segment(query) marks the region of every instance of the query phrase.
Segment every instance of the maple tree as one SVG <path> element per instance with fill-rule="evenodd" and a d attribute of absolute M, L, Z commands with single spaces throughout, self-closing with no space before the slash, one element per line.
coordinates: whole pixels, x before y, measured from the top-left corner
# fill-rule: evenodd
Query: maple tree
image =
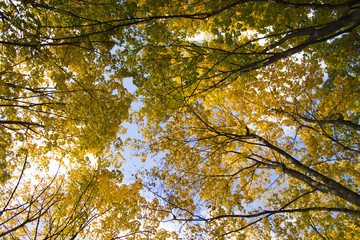
<path fill-rule="evenodd" d="M 85 239 L 90 237 L 96 239 L 117 239 L 129 232 L 136 235 L 141 225 L 149 231 L 142 223 L 140 205 L 145 200 L 140 196 L 141 182 L 130 184 L 119 184 L 122 180 L 122 175 L 120 171 L 110 171 L 106 169 L 87 166 L 74 167 L 66 173 L 61 173 L 60 169 L 52 176 L 40 174 L 29 177 L 30 170 L 26 169 L 27 159 L 25 159 L 22 170 L 17 177 L 18 179 L 12 183 L 10 182 L 1 187 L 1 202 L 5 203 L 0 212 L 0 235 L 2 239 Z"/>
<path fill-rule="evenodd" d="M 5 239 L 67 239 L 83 238 L 91 236 L 104 239 L 117 238 L 129 232 L 133 235 L 137 234 L 139 228 L 153 229 L 142 224 L 140 206 L 144 199 L 140 197 L 141 183 L 123 184 L 121 174 L 118 169 L 122 162 L 110 150 L 110 144 L 119 149 L 122 144 L 118 134 L 124 131 L 120 124 L 127 119 L 132 96 L 123 86 L 122 79 L 126 75 L 118 66 L 114 48 L 115 44 L 121 45 L 126 39 L 124 24 L 120 24 L 119 28 L 108 26 L 115 12 L 120 19 L 127 17 L 125 5 L 117 6 L 115 1 L 78 2 L 74 1 L 1 1 L 0 6 L 1 27 L 0 84 L 1 178 L 1 237 Z M 49 175 L 55 161 L 64 169 L 70 174 L 59 173 L 56 177 Z M 31 176 L 32 171 L 43 173 L 38 176 Z M 22 177 L 25 172 L 29 177 Z"/>
<path fill-rule="evenodd" d="M 2 189 L 1 235 L 12 238 L 93 237 L 108 239 L 177 238 L 176 234 L 161 229 L 160 221 L 169 216 L 175 221 L 184 222 L 190 238 L 204 237 L 219 238 L 252 236 L 256 238 L 282 237 L 309 238 L 339 238 L 358 234 L 359 197 L 358 190 L 359 71 L 358 62 L 360 10 L 359 1 L 318 1 L 296 0 L 185 1 L 151 0 L 127 1 L 37 0 L 7 1 L 0 2 L 1 31 L 0 80 L 1 181 Z M 141 180 L 133 184 L 123 184 L 121 175 L 117 170 L 121 162 L 119 155 L 124 144 L 118 134 L 125 131 L 121 125 L 129 116 L 130 104 L 136 96 L 142 98 L 143 108 L 131 118 L 142 126 L 144 141 L 135 141 L 135 150 L 145 158 L 160 152 L 166 154 L 161 163 L 144 177 L 145 186 L 156 195 L 150 200 L 140 196 Z M 24 182 L 21 177 L 26 168 L 24 157 L 28 165 L 47 170 L 54 160 L 69 168 L 70 174 L 56 177 L 46 176 L 48 180 L 34 188 L 32 181 Z M 125 77 L 131 77 L 138 88 L 137 96 L 128 93 L 122 82 Z M 89 154 L 95 157 L 97 170 L 90 161 Z M 198 34 L 205 36 L 200 40 L 194 40 Z M 17 180 L 20 188 L 10 184 Z"/>
<path fill-rule="evenodd" d="M 185 226 L 189 239 L 207 238 L 266 239 L 271 238 L 331 239 L 352 238 L 358 236 L 359 202 L 359 87 L 359 1 L 329 1 L 325 4 L 314 1 L 230 1 L 213 2 L 193 1 L 188 3 L 173 5 L 162 2 L 161 6 L 164 12 L 172 10 L 175 14 L 184 10 L 205 13 L 196 20 L 190 19 L 164 21 L 144 28 L 142 54 L 130 55 L 137 60 L 122 63 L 130 68 L 143 100 L 144 108 L 139 111 L 138 120 L 147 122 L 142 129 L 145 139 L 135 143 L 135 148 L 144 159 L 161 158 L 161 163 L 143 176 L 148 179 L 148 189 L 160 198 L 159 210 L 168 214 L 168 221 L 177 221 Z M 192 40 L 199 33 L 206 37 L 200 40 Z"/>
<path fill-rule="evenodd" d="M 328 238 L 350 238 L 358 235 L 359 200 L 358 187 L 359 126 L 358 121 L 359 77 L 350 77 L 334 80 L 334 88 L 330 92 L 323 87 L 323 70 L 320 65 L 311 61 L 301 63 L 288 59 L 254 75 L 248 79 L 239 80 L 227 88 L 216 90 L 193 103 L 189 103 L 162 127 L 156 126 L 146 132 L 149 141 L 148 154 L 162 151 L 166 154 L 161 165 L 149 172 L 153 182 L 161 181 L 152 190 L 160 193 L 165 203 L 162 210 L 171 214 L 175 220 L 186 222 L 204 222 L 204 225 L 189 225 L 190 236 L 207 234 L 213 237 L 231 237 L 229 236 L 264 238 L 271 235 L 285 238 L 291 236 L 303 239 L 323 237 Z M 280 69 L 287 69 L 283 73 Z"/>
<path fill-rule="evenodd" d="M 121 124 L 127 117 L 132 97 L 123 86 L 121 80 L 124 76 L 117 66 L 114 55 L 111 51 L 116 43 L 115 38 L 123 40 L 121 31 L 116 32 L 102 31 L 103 25 L 91 23 L 107 20 L 116 9 L 112 5 L 100 2 L 86 5 L 70 1 L 24 1 L 20 2 L 4 1 L 1 5 L 1 64 L 1 89 L 0 108 L 1 114 L 0 129 L 2 137 L 1 159 L 4 172 L 11 173 L 17 165 L 21 165 L 21 151 L 26 151 L 30 158 L 42 161 L 45 167 L 51 159 L 69 157 L 73 162 L 89 153 L 103 156 L 109 142 L 120 142 L 116 135 L 122 131 Z M 82 15 L 83 5 L 87 7 Z M 5 173 L 4 179 L 10 175 Z"/>
<path fill-rule="evenodd" d="M 163 111 L 164 116 L 169 108 L 176 108 L 183 102 L 192 97 L 219 87 L 223 87 L 231 83 L 257 69 L 266 67 L 279 60 L 295 54 L 307 54 L 320 61 L 327 59 L 334 59 L 325 56 L 331 52 L 325 50 L 345 46 L 347 41 L 352 47 L 356 27 L 359 25 L 358 1 L 330 1 L 325 4 L 321 3 L 304 1 L 250 1 L 186 1 L 174 2 L 161 1 L 156 4 L 151 1 L 140 1 L 144 4 L 149 3 L 148 10 L 154 12 L 158 9 L 162 9 L 159 14 L 169 14 L 169 19 L 144 26 L 136 44 L 142 46 L 141 51 L 137 47 L 134 52 L 129 49 L 124 50 L 122 64 L 125 68 L 130 69 L 135 83 L 140 89 L 141 93 L 144 97 L 144 105 L 148 104 L 150 110 Z M 200 42 L 190 40 L 199 33 L 206 37 Z M 170 107 L 164 107 L 156 103 L 164 101 Z M 170 18 L 170 16 L 194 16 L 186 18 Z M 335 40 L 341 36 L 342 41 Z"/>

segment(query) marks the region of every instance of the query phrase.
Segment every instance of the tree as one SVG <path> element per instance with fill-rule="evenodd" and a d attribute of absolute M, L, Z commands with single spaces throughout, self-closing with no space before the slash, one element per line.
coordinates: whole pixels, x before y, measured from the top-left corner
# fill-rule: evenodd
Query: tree
<path fill-rule="evenodd" d="M 117 157 L 115 162 L 109 144 L 120 149 L 122 144 L 118 134 L 125 130 L 119 125 L 127 118 L 132 97 L 123 86 L 121 79 L 127 75 L 120 69 L 116 60 L 115 43 L 119 47 L 126 40 L 125 27 L 128 23 L 111 26 L 114 14 L 122 21 L 127 17 L 126 5 L 117 5 L 115 1 L 96 1 L 92 2 L 70 1 L 1 1 L 0 6 L 1 28 L 0 78 L 0 116 L 1 194 L 1 237 L 7 239 L 70 239 L 90 237 L 105 239 L 117 238 L 124 234 L 136 235 L 140 228 L 144 228 L 147 235 L 151 234 L 149 228 L 142 223 L 140 205 L 145 201 L 140 195 L 141 183 L 123 184 L 121 174 L 118 169 L 122 162 Z M 47 173 L 57 160 L 62 169 L 68 169 L 68 174 L 61 173 L 54 177 Z M 27 181 L 24 175 L 25 171 L 31 176 Z M 91 163 L 89 154 L 95 158 L 95 162 Z M 36 172 L 43 174 L 37 177 Z"/>
<path fill-rule="evenodd" d="M 131 71 L 134 82 L 139 88 L 148 112 L 144 113 L 153 118 L 158 117 L 153 112 L 162 112 L 161 116 L 166 116 L 170 108 L 178 109 L 184 102 L 196 100 L 197 95 L 205 94 L 216 88 L 224 87 L 241 78 L 247 77 L 257 69 L 264 68 L 280 60 L 290 56 L 301 54 L 316 61 L 325 61 L 330 71 L 338 57 L 332 54 L 341 54 L 339 49 L 352 48 L 348 57 L 356 61 L 357 55 L 358 33 L 357 28 L 359 24 L 358 1 L 331 1 L 326 3 L 306 1 L 220 1 L 199 1 L 166 2 L 162 1 L 156 4 L 151 1 L 144 1 L 150 12 L 156 12 L 156 9 L 161 9 L 160 14 L 166 14 L 170 16 L 194 16 L 186 18 L 170 18 L 165 21 L 157 21 L 146 25 L 139 34 L 137 45 L 142 45 L 140 53 L 138 48 L 124 50 L 121 60 L 123 66 Z M 191 40 L 197 34 L 201 34 L 206 37 L 199 41 Z"/>
<path fill-rule="evenodd" d="M 21 160 L 18 150 L 20 145 L 27 151 L 32 161 L 41 160 L 45 167 L 51 159 L 67 157 L 72 160 L 81 159 L 88 153 L 103 155 L 108 143 L 113 142 L 121 146 L 121 141 L 116 135 L 123 130 L 120 125 L 127 117 L 132 97 L 123 86 L 121 79 L 125 76 L 119 69 L 112 51 L 117 39 L 124 41 L 122 30 L 104 29 L 104 26 L 114 12 L 121 14 L 112 1 L 106 1 L 86 4 L 74 1 L 2 1 L 1 6 L 1 28 L 0 85 L 1 93 L 0 100 L 1 160 L 8 177 Z"/>
<path fill-rule="evenodd" d="M 222 238 L 232 235 L 238 237 L 250 235 L 260 238 L 264 235 L 333 238 L 356 234 L 359 205 L 357 164 L 358 160 L 359 80 L 358 55 L 360 14 L 358 1 L 285 1 L 281 0 L 209 1 L 112 1 L 53 0 L 47 1 L 24 0 L 0 2 L 1 31 L 0 80 L 1 181 L 5 184 L 4 213 L 12 226 L 2 232 L 10 236 L 14 233 L 48 236 L 95 236 L 102 225 L 104 239 L 171 237 L 169 232 L 161 230 L 159 220 L 171 215 L 177 221 L 188 223 L 186 228 L 194 238 L 198 235 Z M 120 184 L 117 170 L 120 164 L 112 149 L 120 152 L 123 143 L 117 134 L 122 132 L 121 123 L 127 119 L 131 101 L 135 96 L 128 94 L 122 83 L 124 77 L 132 77 L 145 106 L 134 119 L 143 124 L 144 144 L 137 145 L 139 154 L 165 152 L 163 165 L 155 168 L 146 179 L 154 180 L 157 190 L 145 185 L 159 197 L 148 202 L 141 198 L 137 189 Z M 53 185 L 55 180 L 39 186 L 35 192 L 13 208 L 5 210 L 14 198 L 10 185 L 23 162 L 25 155 L 29 164 L 45 170 L 51 161 L 58 160 L 63 166 L 68 159 L 71 174 L 63 180 L 68 184 L 64 189 Z M 92 170 L 88 154 L 95 156 L 98 172 Z M 125 192 L 130 198 L 118 200 L 119 192 Z M 206 38 L 196 41 L 191 39 L 200 33 Z M 33 223 L 39 223 L 40 228 L 33 228 Z M 85 210 L 84 214 L 74 210 Z"/>
<path fill-rule="evenodd" d="M 105 168 L 99 167 L 82 166 L 77 168 L 73 167 L 67 172 L 62 171 L 60 164 L 57 172 L 52 176 L 39 172 L 33 175 L 27 167 L 29 159 L 25 158 L 21 171 L 17 176 L 13 176 L 10 180 L 17 180 L 1 186 L 0 237 L 4 239 L 85 239 L 89 238 L 100 239 L 126 239 L 126 235 L 130 236 L 149 237 L 156 233 L 156 229 L 144 221 L 143 216 L 147 211 L 143 211 L 140 207 L 147 201 L 139 194 L 142 187 L 140 181 L 130 184 L 122 184 L 122 175 L 120 171 L 110 171 Z M 166 231 L 162 235 L 167 236 Z"/>
<path fill-rule="evenodd" d="M 210 9 L 203 11 L 217 14 L 203 15 L 205 19 L 161 22 L 144 30 L 152 37 L 147 37 L 137 65 L 129 61 L 128 66 L 133 68 L 134 78 L 145 106 L 139 113 L 139 120 L 146 118 L 147 124 L 143 127 L 144 141 L 135 145 L 145 159 L 162 152 L 162 164 L 145 173 L 150 178 L 148 188 L 161 199 L 159 209 L 169 216 L 169 221 L 177 221 L 185 224 L 189 239 L 204 237 L 224 239 L 234 237 L 239 239 L 250 237 L 267 239 L 271 235 L 279 238 L 322 239 L 352 238 L 358 235 L 360 207 L 358 162 L 359 158 L 359 71 L 358 67 L 359 41 L 359 1 L 345 2 L 333 1 L 326 4 L 303 1 L 242 1 L 231 3 L 224 1 L 217 6 L 207 2 L 198 1 L 187 8 Z M 195 33 L 204 33 L 208 37 L 199 42 L 190 39 Z M 154 36 L 150 35 L 155 28 L 167 38 Z M 211 9 L 224 7 L 225 11 L 219 13 Z M 182 11 L 181 6 L 173 11 Z"/>
<path fill-rule="evenodd" d="M 190 233 L 206 233 L 213 237 L 238 236 L 253 236 L 261 238 L 271 234 L 278 237 L 294 236 L 301 239 L 318 238 L 344 238 L 357 236 L 360 200 L 358 180 L 359 136 L 360 126 L 358 120 L 359 78 L 348 77 L 334 81 L 334 87 L 331 92 L 323 88 L 322 70 L 320 65 L 310 61 L 305 63 L 289 59 L 260 72 L 252 78 L 237 81 L 227 88 L 214 90 L 212 94 L 187 105 L 182 110 L 172 115 L 171 119 L 162 127 L 157 126 L 147 131 L 148 154 L 162 151 L 166 154 L 161 165 L 152 169 L 150 182 L 160 182 L 153 191 L 158 192 L 165 202 L 161 210 L 171 214 L 175 220 L 187 222 L 204 222 L 205 225 L 189 225 Z"/>

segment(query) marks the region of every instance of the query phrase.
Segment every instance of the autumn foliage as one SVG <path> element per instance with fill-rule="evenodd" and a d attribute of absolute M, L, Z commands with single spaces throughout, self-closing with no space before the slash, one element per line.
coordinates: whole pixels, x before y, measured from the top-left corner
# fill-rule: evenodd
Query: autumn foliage
<path fill-rule="evenodd" d="M 360 76 L 359 59 L 360 31 L 360 1 L 256 0 L 234 1 L 225 0 L 161 1 L 146 0 L 132 1 L 33 0 L 15 1 L 6 0 L 0 3 L 0 157 L 0 236 L 5 239 L 286 239 L 359 239 L 360 192 L 359 143 Z M 146 170 L 134 174 L 134 182 L 124 181 L 120 168 L 123 161 L 131 161 L 122 155 L 125 146 L 144 162 Z M 139 126 L 141 137 L 124 139 L 124 121 Z M 136 93 L 130 93 L 124 86 L 129 79 L 136 85 Z M 153 168 L 147 168 L 146 161 L 156 162 Z M 141 106 L 137 111 L 131 110 L 132 103 Z"/>

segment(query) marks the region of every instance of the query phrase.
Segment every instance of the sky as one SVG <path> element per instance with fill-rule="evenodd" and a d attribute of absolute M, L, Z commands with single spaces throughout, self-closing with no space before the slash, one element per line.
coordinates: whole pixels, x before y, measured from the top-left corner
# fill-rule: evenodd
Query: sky
<path fill-rule="evenodd" d="M 153 165 L 148 162 L 142 162 L 138 157 L 134 156 L 131 149 L 125 148 L 122 154 L 126 161 L 121 165 L 121 170 L 124 175 L 124 183 L 132 183 L 136 181 L 134 174 L 138 172 L 142 171 L 146 169 L 150 169 Z M 120 136 L 124 139 L 129 138 L 141 139 L 142 137 L 141 133 L 139 133 L 139 129 L 136 123 L 125 122 L 121 125 L 128 130 L 127 132 Z M 126 89 L 131 93 L 135 93 L 137 88 L 132 82 L 132 78 L 126 78 L 122 80 Z M 131 111 L 139 110 L 142 105 L 139 99 L 131 103 Z"/>

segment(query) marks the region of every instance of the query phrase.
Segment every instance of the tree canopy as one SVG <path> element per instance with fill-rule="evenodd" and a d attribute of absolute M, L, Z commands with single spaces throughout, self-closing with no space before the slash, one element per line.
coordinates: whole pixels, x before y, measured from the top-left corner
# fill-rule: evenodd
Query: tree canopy
<path fill-rule="evenodd" d="M 180 237 L 188 239 L 293 239 L 349 239 L 359 235 L 360 196 L 359 151 L 360 71 L 359 67 L 360 21 L 360 1 L 261 0 L 157 1 L 150 0 L 128 1 L 36 0 L 12 1 L 0 2 L 0 65 L 0 145 L 1 190 L 0 235 L 6 239 L 71 239 L 91 237 L 102 239 L 168 239 Z M 155 160 L 155 167 L 138 174 L 134 183 L 124 183 L 120 169 L 123 147 L 129 147 L 144 160 Z M 124 141 L 121 134 L 127 131 L 122 125 L 126 120 L 139 125 L 142 135 L 142 140 Z M 129 93 L 123 84 L 131 78 L 137 89 L 134 94 Z M 166 221 L 180 225 L 179 232 L 164 228 Z M 131 111 L 131 103 L 139 98 L 142 106 L 139 111 Z M 50 174 L 55 162 L 60 170 L 55 174 Z"/>

